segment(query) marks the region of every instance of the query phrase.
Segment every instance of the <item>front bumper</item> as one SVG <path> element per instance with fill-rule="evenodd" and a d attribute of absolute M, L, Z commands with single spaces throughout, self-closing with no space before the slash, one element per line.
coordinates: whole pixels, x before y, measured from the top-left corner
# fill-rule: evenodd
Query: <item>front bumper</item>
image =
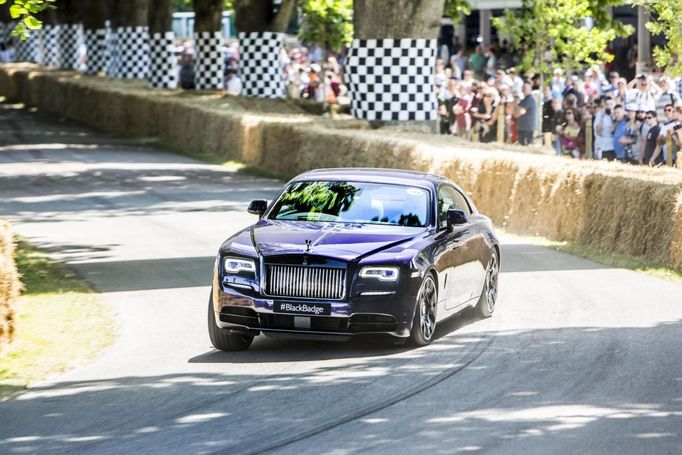
<path fill-rule="evenodd" d="M 405 338 L 409 336 L 415 308 L 415 298 L 411 296 L 401 296 L 397 294 L 377 296 L 358 296 L 342 301 L 337 301 L 264 297 L 248 291 L 243 292 L 223 283 L 216 287 L 214 282 L 213 301 L 216 322 L 219 327 L 237 332 L 247 333 L 255 335 L 262 332 L 268 334 L 289 334 L 298 337 L 332 339 L 345 339 L 361 335 L 369 335 L 374 337 Z M 332 313 L 327 316 L 317 316 L 302 314 L 276 313 L 273 308 L 276 301 L 294 303 L 310 303 L 330 304 Z"/>

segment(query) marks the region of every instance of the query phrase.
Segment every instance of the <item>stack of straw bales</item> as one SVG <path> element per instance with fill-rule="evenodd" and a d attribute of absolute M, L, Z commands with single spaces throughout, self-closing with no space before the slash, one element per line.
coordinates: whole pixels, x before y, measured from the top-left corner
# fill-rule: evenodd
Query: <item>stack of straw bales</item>
<path fill-rule="evenodd" d="M 281 101 L 266 105 L 236 97 L 148 90 L 142 82 L 113 81 L 24 65 L 0 65 L 0 94 L 100 129 L 131 135 L 153 136 L 174 149 L 200 151 L 227 160 L 235 160 L 259 167 L 282 176 L 292 176 L 312 168 L 360 166 L 411 169 L 437 173 L 451 178 L 471 194 L 481 211 L 491 217 L 497 225 L 511 232 L 544 236 L 551 239 L 576 241 L 605 250 L 654 260 L 682 270 L 682 172 L 676 169 L 653 169 L 612 163 L 570 160 L 543 155 L 466 148 L 427 134 L 420 135 L 386 130 L 369 130 L 363 122 L 348 120 L 329 121 L 308 115 L 293 105 Z"/>
<path fill-rule="evenodd" d="M 18 275 L 14 261 L 14 246 L 12 232 L 10 226 L 7 222 L 0 220 L 0 351 L 11 341 L 14 333 L 15 309 L 15 305 L 19 294 L 20 284 Z"/>

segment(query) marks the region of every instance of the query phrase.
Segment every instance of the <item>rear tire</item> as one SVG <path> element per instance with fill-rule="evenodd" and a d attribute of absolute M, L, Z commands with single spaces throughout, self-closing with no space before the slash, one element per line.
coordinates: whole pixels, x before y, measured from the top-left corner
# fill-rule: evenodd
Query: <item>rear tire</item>
<path fill-rule="evenodd" d="M 253 336 L 231 333 L 229 330 L 218 327 L 216 323 L 211 291 L 211 297 L 209 298 L 208 313 L 208 329 L 210 341 L 215 348 L 224 351 L 239 351 L 246 350 L 251 344 L 253 340 Z"/>
<path fill-rule="evenodd" d="M 411 344 L 415 346 L 424 346 L 430 344 L 433 338 L 436 326 L 437 290 L 434 278 L 431 274 L 427 274 L 420 289 L 417 299 L 417 305 L 410 337 Z"/>
<path fill-rule="evenodd" d="M 493 247 L 486 271 L 486 275 L 484 285 L 478 302 L 475 308 L 475 312 L 479 317 L 486 318 L 491 317 L 494 311 L 497 300 L 499 269 L 499 262 L 497 252 Z"/>

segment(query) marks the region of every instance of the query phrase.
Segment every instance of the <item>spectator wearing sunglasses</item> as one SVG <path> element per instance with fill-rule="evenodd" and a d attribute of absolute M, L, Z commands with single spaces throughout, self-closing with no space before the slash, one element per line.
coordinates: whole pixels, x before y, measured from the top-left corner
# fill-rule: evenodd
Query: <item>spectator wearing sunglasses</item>
<path fill-rule="evenodd" d="M 666 77 L 661 77 L 658 84 L 661 90 L 661 94 L 658 96 L 656 106 L 657 113 L 660 119 L 665 115 L 664 109 L 669 105 L 675 106 L 681 102 L 679 96 L 674 88 L 674 85 L 671 80 Z"/>
<path fill-rule="evenodd" d="M 674 111 L 674 107 L 671 103 L 664 107 L 664 112 L 665 120 L 662 125 L 661 124 L 656 148 L 649 162 L 649 165 L 653 166 L 663 162 L 664 164 L 667 157 L 668 152 L 666 143 L 668 131 L 674 131 L 675 126 L 679 124 L 679 123 L 675 117 Z"/>

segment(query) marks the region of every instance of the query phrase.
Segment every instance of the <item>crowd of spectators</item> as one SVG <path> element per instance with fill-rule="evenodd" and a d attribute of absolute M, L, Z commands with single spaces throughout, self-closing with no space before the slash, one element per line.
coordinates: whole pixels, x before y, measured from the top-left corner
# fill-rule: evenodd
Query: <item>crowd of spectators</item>
<path fill-rule="evenodd" d="M 596 159 L 617 160 L 634 164 L 663 165 L 668 155 L 667 136 L 670 131 L 673 146 L 672 159 L 682 143 L 682 78 L 672 79 L 658 71 L 651 74 L 637 74 L 630 82 L 615 71 L 604 72 L 600 66 L 594 65 L 587 69 L 567 74 L 560 68 L 555 69 L 551 81 L 541 81 L 540 76 L 532 74 L 519 75 L 513 66 L 506 69 L 500 69 L 515 61 L 515 56 L 507 51 L 496 54 L 491 47 L 477 46 L 468 57 L 461 47 L 454 49 L 447 61 L 441 52 L 436 68 L 436 90 L 438 98 L 439 132 L 479 142 L 503 141 L 523 145 L 534 143 L 552 144 L 557 154 L 580 158 L 590 157 Z"/>
<path fill-rule="evenodd" d="M 307 47 L 301 45 L 283 48 L 281 57 L 283 76 L 288 98 L 305 99 L 333 106 L 341 102 L 348 102 L 347 95 L 347 89 L 343 81 L 343 68 L 345 53 L 327 54 L 318 46 Z M 239 45 L 235 42 L 222 47 L 225 61 L 225 88 L 228 94 L 238 95 L 241 91 L 242 85 L 239 73 Z M 177 49 L 178 59 L 180 67 L 180 87 L 187 89 L 194 89 L 194 49 L 191 41 L 185 41 Z"/>

